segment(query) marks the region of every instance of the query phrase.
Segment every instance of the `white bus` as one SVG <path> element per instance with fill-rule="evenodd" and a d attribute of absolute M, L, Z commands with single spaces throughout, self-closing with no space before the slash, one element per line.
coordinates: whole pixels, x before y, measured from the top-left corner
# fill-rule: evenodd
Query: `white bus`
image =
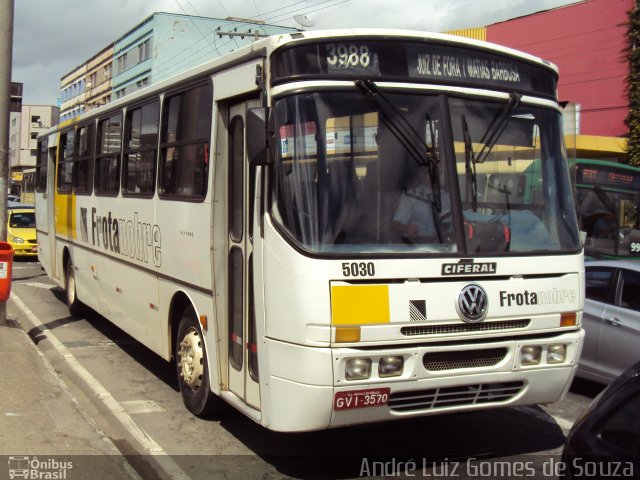
<path fill-rule="evenodd" d="M 71 313 L 88 305 L 176 367 L 184 403 L 197 416 L 225 401 L 264 426 L 277 431 L 307 431 L 410 417 L 557 401 L 568 390 L 581 351 L 584 280 L 583 255 L 563 143 L 555 66 L 535 57 L 487 43 L 445 35 L 389 30 L 303 31 L 272 36 L 59 125 L 40 136 L 36 197 L 39 257 L 49 276 L 65 288 Z"/>

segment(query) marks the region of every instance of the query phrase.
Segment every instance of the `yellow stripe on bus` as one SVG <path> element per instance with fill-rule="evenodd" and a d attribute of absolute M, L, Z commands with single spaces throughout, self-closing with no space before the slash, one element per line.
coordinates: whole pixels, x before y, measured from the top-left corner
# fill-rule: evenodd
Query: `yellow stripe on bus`
<path fill-rule="evenodd" d="M 390 323 L 389 294 L 388 285 L 351 285 L 349 286 L 331 286 L 332 322 L 333 325 L 352 325 L 375 324 Z"/>
<path fill-rule="evenodd" d="M 65 194 L 57 194 L 55 197 L 55 215 L 56 233 L 69 238 L 76 239 L 75 224 L 75 195 Z"/>

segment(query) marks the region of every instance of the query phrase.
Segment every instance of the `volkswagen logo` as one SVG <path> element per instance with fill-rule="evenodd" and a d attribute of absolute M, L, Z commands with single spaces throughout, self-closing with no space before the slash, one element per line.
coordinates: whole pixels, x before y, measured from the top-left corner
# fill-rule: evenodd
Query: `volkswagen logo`
<path fill-rule="evenodd" d="M 463 287 L 458 296 L 458 300 L 456 305 L 458 313 L 462 320 L 469 323 L 481 322 L 486 317 L 488 306 L 488 301 L 486 293 L 483 288 L 475 284 L 469 284 Z"/>

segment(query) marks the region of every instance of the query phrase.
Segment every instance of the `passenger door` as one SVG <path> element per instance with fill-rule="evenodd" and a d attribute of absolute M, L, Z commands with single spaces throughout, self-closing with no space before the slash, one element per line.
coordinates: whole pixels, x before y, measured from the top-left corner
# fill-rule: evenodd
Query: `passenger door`
<path fill-rule="evenodd" d="M 229 390 L 252 406 L 259 409 L 260 403 L 257 363 L 257 349 L 255 327 L 253 254 L 254 207 L 255 189 L 254 170 L 249 168 L 246 152 L 246 113 L 248 108 L 260 106 L 258 99 L 229 105 L 227 123 L 227 195 L 226 199 L 228 207 L 227 218 L 227 294 L 228 354 Z"/>
<path fill-rule="evenodd" d="M 613 302 L 606 305 L 602 318 L 599 355 L 601 368 L 603 372 L 610 380 L 614 379 L 630 366 L 640 359 L 640 351 L 638 347 L 640 343 L 640 272 L 621 268 L 615 281 L 615 297 Z"/>
<path fill-rule="evenodd" d="M 57 139 L 57 134 L 53 134 L 39 144 L 38 174 L 36 193 L 36 227 L 39 232 L 38 236 L 40 261 L 43 267 L 51 278 L 59 278 L 56 266 L 56 251 L 55 190 Z"/>

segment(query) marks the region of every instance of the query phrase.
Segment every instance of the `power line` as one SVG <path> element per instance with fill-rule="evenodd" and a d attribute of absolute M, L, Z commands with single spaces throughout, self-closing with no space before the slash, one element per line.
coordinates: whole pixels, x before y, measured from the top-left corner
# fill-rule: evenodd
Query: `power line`
<path fill-rule="evenodd" d="M 217 51 L 220 56 L 221 54 L 214 45 L 211 44 L 205 36 L 200 30 L 198 26 L 195 22 L 193 18 L 193 16 L 187 14 L 187 13 L 182 6 L 178 1 L 179 0 L 174 0 L 175 2 L 189 18 L 191 22 L 198 32 L 207 42 L 211 47 Z M 197 14 L 197 12 L 191 3 L 187 0 L 187 1 L 196 14 Z"/>
<path fill-rule="evenodd" d="M 225 13 L 225 14 L 228 18 L 230 16 L 227 10 L 224 5 L 223 6 L 222 0 L 217 0 L 219 4 L 222 8 Z"/>
<path fill-rule="evenodd" d="M 156 66 L 156 70 L 165 65 L 167 67 L 156 73 L 163 78 L 170 76 L 167 72 L 186 67 L 179 67 L 179 65 L 188 62 L 194 63 L 209 56 L 209 52 L 204 52 L 195 58 L 192 58 L 200 52 L 196 51 L 186 57 L 182 56 L 185 52 L 193 47 L 202 40 L 202 38 L 180 52 Z M 264 19 L 263 21 L 268 22 L 283 17 L 287 17 L 297 12 L 304 11 L 303 14 L 308 14 L 337 6 L 348 2 L 351 0 L 343 0 L 339 1 L 333 0 L 323 0 L 301 7 L 294 8 L 285 12 Z M 234 37 L 219 46 L 217 43 L 217 35 L 213 37 L 215 46 L 211 45 L 208 39 L 200 32 L 204 39 L 217 51 L 220 56 L 224 54 L 220 52 L 232 42 L 235 42 L 237 47 L 240 47 Z M 261 14 L 264 16 L 274 12 L 283 10 L 303 4 L 310 0 L 302 0 Z M 237 22 L 229 22 L 219 25 L 219 29 L 229 25 L 233 25 Z M 168 65 L 167 64 L 177 57 L 181 57 L 180 60 Z M 210 33 L 216 33 L 213 31 L 209 28 Z M 313 8 L 322 5 L 320 8 Z M 329 5 L 324 5 L 328 3 L 332 3 Z M 253 20 L 257 18 L 249 18 Z"/>
<path fill-rule="evenodd" d="M 261 15 L 259 10 L 256 4 L 255 0 L 252 0 L 253 5 L 257 13 L 258 18 L 259 18 L 263 15 Z"/>
<path fill-rule="evenodd" d="M 583 55 L 583 51 L 578 53 L 569 53 L 565 55 L 559 55 L 555 56 L 547 55 L 548 56 L 541 55 L 537 55 L 539 56 L 550 59 L 555 62 L 557 59 L 561 59 L 575 57 Z M 589 55 L 600 52 L 612 50 L 616 46 L 610 46 L 608 47 L 598 48 L 589 50 Z M 589 61 L 593 61 L 592 57 Z M 593 43 L 599 43 L 598 41 Z"/>
<path fill-rule="evenodd" d="M 277 8 L 273 10 L 265 12 L 263 15 L 265 15 L 281 10 L 288 8 L 292 6 L 300 4 L 311 0 L 301 0 L 290 4 L 286 5 L 282 7 Z"/>
<path fill-rule="evenodd" d="M 191 48 L 202 40 L 199 40 L 180 52 L 156 67 L 157 68 L 167 65 L 162 71 L 159 71 L 157 75 L 165 77 L 168 76 L 167 72 L 177 69 L 180 64 L 190 61 L 194 63 L 201 59 L 203 59 L 210 54 L 206 51 L 194 59 L 192 58 L 199 53 L 197 51 L 185 57 L 182 56 L 185 51 Z M 316 9 L 313 8 L 336 0 L 322 0 L 322 1 L 300 8 L 295 9 L 286 13 L 277 15 L 271 18 L 276 18 L 285 15 L 289 15 L 294 12 L 303 9 L 313 9 L 306 12 L 309 13 L 338 5 L 351 0 L 343 0 L 331 5 L 326 5 L 323 7 Z M 223 50 L 230 42 L 235 41 L 235 37 L 219 46 L 216 41 L 218 37 L 214 36 L 214 41 L 216 44 L 216 50 L 221 55 L 220 50 Z M 273 10 L 272 12 L 297 5 L 309 0 L 305 0 L 300 2 L 296 2 L 287 6 Z M 169 62 L 178 56 L 182 57 L 176 62 L 168 65 Z M 230 23 L 220 25 L 219 28 L 222 28 L 226 25 L 232 25 L 236 22 L 228 22 Z M 266 19 L 263 21 L 267 21 L 271 19 Z"/>
<path fill-rule="evenodd" d="M 579 72 L 568 74 L 564 74 L 560 76 L 561 79 L 565 79 L 569 77 L 573 77 L 580 76 L 589 75 L 590 72 L 586 72 L 582 71 L 584 72 Z M 615 68 L 603 69 L 598 70 L 598 72 L 602 74 L 603 73 L 611 72 L 619 70 L 620 66 L 619 66 Z M 628 72 L 626 71 L 622 71 L 624 72 L 619 72 L 617 73 L 622 73 L 622 76 L 625 76 Z"/>
<path fill-rule="evenodd" d="M 332 2 L 333 0 L 324 0 L 312 5 L 307 6 L 309 7 L 303 7 L 286 12 L 267 19 L 267 20 L 271 21 L 275 20 L 276 21 L 283 19 L 280 17 L 285 17 L 289 16 L 294 13 L 300 12 L 306 8 L 312 8 L 316 6 Z M 327 8 L 331 8 L 350 1 L 351 0 L 344 0 L 337 3 L 316 9 L 312 10 L 305 11 L 302 13 L 307 14 L 322 10 Z"/>
<path fill-rule="evenodd" d="M 591 113 L 601 111 L 617 110 L 628 109 L 630 105 L 623 105 L 621 106 L 602 107 L 596 108 L 582 109 L 581 107 L 579 111 L 581 113 L 579 114 L 586 113 Z"/>
<path fill-rule="evenodd" d="M 514 44 L 513 47 L 514 48 L 527 51 L 525 47 L 541 44 L 555 42 L 559 40 L 587 35 L 597 32 L 608 30 L 616 28 L 622 28 L 622 26 L 616 25 L 614 26 L 610 26 L 583 32 L 579 32 L 574 34 L 558 36 L 556 37 L 549 37 L 539 41 L 532 42 L 520 44 Z"/>
<path fill-rule="evenodd" d="M 620 78 L 619 74 L 615 76 L 603 77 L 597 78 L 593 78 L 588 80 L 563 83 L 565 82 L 560 82 L 558 86 L 561 88 L 562 87 L 566 85 L 574 85 L 587 83 L 611 79 L 620 79 Z"/>
<path fill-rule="evenodd" d="M 293 3 L 262 13 L 263 17 L 271 13 L 292 7 L 293 6 L 305 3 L 314 0 L 299 0 Z M 219 28 L 223 28 L 232 25 L 233 25 L 237 22 L 231 21 L 219 24 Z M 259 20 L 266 23 L 271 19 L 264 19 L 266 18 L 259 19 L 256 17 L 248 17 L 248 20 Z M 227 13 L 227 18 L 232 16 Z M 310 6 L 305 8 L 311 8 L 313 5 Z M 275 16 L 271 18 L 275 18 L 280 15 Z"/>
<path fill-rule="evenodd" d="M 592 52 L 606 50 L 617 50 L 617 52 L 621 57 L 624 56 L 624 46 L 619 43 L 612 44 L 605 39 L 601 41 L 596 41 L 575 45 L 569 45 L 555 49 L 545 50 L 539 50 L 535 52 L 536 55 L 545 58 L 566 58 L 582 54 L 585 51 Z M 578 53 L 575 52 L 565 53 L 561 55 L 554 54 L 553 52 L 567 52 L 571 49 L 576 49 L 580 49 Z M 596 50 L 588 49 L 590 45 L 601 47 Z M 603 45 L 609 43 L 609 45 Z"/>

